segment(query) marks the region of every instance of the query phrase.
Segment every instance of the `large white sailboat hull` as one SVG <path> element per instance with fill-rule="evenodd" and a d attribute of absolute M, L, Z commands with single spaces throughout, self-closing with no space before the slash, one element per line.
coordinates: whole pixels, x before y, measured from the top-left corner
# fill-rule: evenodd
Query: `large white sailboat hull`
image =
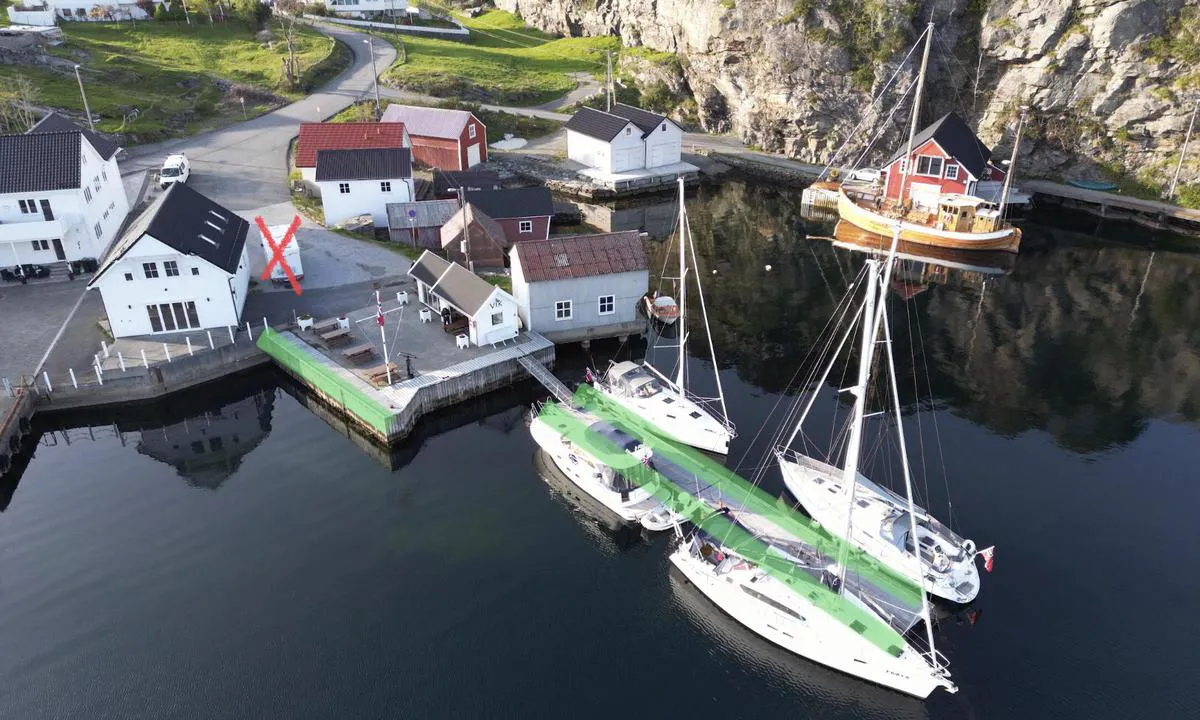
<path fill-rule="evenodd" d="M 749 594 L 746 590 L 757 591 L 733 573 L 717 576 L 710 564 L 690 553 L 685 542 L 670 556 L 671 563 L 701 592 L 726 613 L 753 632 L 788 651 L 841 672 L 920 698 L 927 698 L 939 685 L 955 692 L 954 686 L 935 672 L 919 654 L 908 648 L 898 657 L 888 654 L 806 600 L 801 594 L 791 593 L 788 605 L 800 618 L 781 611 Z"/>
<path fill-rule="evenodd" d="M 608 488 L 599 476 L 604 466 L 583 449 L 573 445 L 556 430 L 539 417 L 535 417 L 530 424 L 530 433 L 536 443 L 551 459 L 563 475 L 584 492 L 626 522 L 637 522 L 644 515 L 660 508 L 661 504 L 645 489 L 637 488 L 623 495 Z"/>
<path fill-rule="evenodd" d="M 734 434 L 730 427 L 718 420 L 707 408 L 688 397 L 666 382 L 656 383 L 661 390 L 648 396 L 641 396 L 633 392 L 623 392 L 617 389 L 619 382 L 595 381 L 593 385 L 595 389 L 654 426 L 667 436 L 681 443 L 720 455 L 727 455 Z M 662 378 L 653 368 L 644 363 L 638 366 L 656 377 Z M 633 367 L 631 363 L 623 363 L 618 369 L 623 366 Z"/>
<path fill-rule="evenodd" d="M 851 503 L 844 488 L 841 470 L 811 458 L 796 459 L 795 455 L 776 453 L 785 486 L 813 519 L 833 532 L 844 535 Z M 886 513 L 894 509 L 905 515 L 901 522 L 907 522 L 907 505 L 876 490 L 860 475 L 855 487 L 854 523 L 849 538 L 852 543 L 916 584 L 922 584 L 914 557 L 883 537 L 880 528 Z M 925 589 L 931 595 L 964 605 L 974 600 L 981 586 L 972 544 L 957 559 L 946 553 L 945 566 L 940 569 L 932 562 L 922 559 Z M 927 532 L 923 526 L 920 531 L 923 537 Z"/>

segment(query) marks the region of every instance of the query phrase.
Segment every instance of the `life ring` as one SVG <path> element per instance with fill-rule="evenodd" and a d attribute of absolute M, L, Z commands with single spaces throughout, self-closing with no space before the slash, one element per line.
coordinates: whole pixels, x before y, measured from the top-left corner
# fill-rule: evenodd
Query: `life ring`
<path fill-rule="evenodd" d="M 973 558 L 977 552 L 976 546 L 973 540 L 968 539 L 963 542 L 963 548 L 969 558 Z"/>

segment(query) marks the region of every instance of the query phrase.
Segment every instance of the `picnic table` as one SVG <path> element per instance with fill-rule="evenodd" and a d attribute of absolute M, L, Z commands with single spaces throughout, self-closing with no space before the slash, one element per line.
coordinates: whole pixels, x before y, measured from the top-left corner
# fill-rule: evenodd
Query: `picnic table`
<path fill-rule="evenodd" d="M 318 334 L 322 334 L 333 330 L 339 328 L 340 324 L 338 318 L 330 318 L 314 325 L 313 330 Z"/>
<path fill-rule="evenodd" d="M 383 384 L 387 382 L 389 370 L 393 379 L 399 379 L 399 371 L 395 362 L 390 362 L 386 364 L 377 366 L 366 371 L 367 380 L 375 384 Z"/>
<path fill-rule="evenodd" d="M 327 345 L 333 345 L 345 340 L 348 341 L 350 337 L 350 329 L 340 328 L 334 330 L 322 333 L 319 336 Z"/>
<path fill-rule="evenodd" d="M 346 348 L 342 353 L 345 359 L 352 360 L 362 357 L 371 355 L 375 352 L 372 345 L 368 343 L 364 343 Z"/>

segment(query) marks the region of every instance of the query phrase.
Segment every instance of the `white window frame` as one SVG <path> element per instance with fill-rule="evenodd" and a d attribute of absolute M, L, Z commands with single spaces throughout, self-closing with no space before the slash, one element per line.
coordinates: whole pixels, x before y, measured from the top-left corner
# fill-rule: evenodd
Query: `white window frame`
<path fill-rule="evenodd" d="M 350 183 L 347 182 L 343 183 L 338 183 L 339 194 L 350 194 Z"/>
<path fill-rule="evenodd" d="M 474 123 L 468 123 L 468 139 L 476 139 L 476 128 Z"/>
<path fill-rule="evenodd" d="M 491 313 L 491 323 L 493 327 L 503 324 L 503 312 Z"/>
<path fill-rule="evenodd" d="M 601 315 L 609 315 L 615 313 L 615 295 L 610 294 L 608 295 L 603 295 L 598 297 L 598 313 Z M 605 310 L 606 303 L 609 309 Z"/>
<path fill-rule="evenodd" d="M 943 170 L 945 163 L 945 159 L 937 156 L 921 155 L 916 156 L 916 171 L 914 175 L 925 177 L 934 177 L 938 178 L 942 177 Z M 933 172 L 931 168 L 927 169 L 924 173 L 920 169 L 922 160 L 928 160 L 931 167 L 934 161 L 938 163 L 936 172 Z"/>
<path fill-rule="evenodd" d="M 157 263 L 151 262 L 142 264 L 144 275 L 146 279 L 155 279 L 159 277 Z"/>
<path fill-rule="evenodd" d="M 180 274 L 177 261 L 164 261 L 163 265 L 164 271 L 164 275 L 167 277 L 178 277 Z"/>
<path fill-rule="evenodd" d="M 573 301 L 568 299 L 566 300 L 559 300 L 555 302 L 555 321 L 561 321 L 573 319 Z"/>
<path fill-rule="evenodd" d="M 533 233 L 533 220 L 519 220 L 519 233 Z"/>
<path fill-rule="evenodd" d="M 944 178 L 951 180 L 957 180 L 959 176 L 958 167 L 957 163 L 949 163 L 945 165 L 944 174 Z"/>
<path fill-rule="evenodd" d="M 384 193 L 391 193 L 391 181 L 380 181 L 380 191 Z"/>

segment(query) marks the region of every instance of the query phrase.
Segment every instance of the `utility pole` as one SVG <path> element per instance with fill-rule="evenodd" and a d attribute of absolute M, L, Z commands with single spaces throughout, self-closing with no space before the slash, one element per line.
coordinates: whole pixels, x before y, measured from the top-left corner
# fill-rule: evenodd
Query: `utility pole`
<path fill-rule="evenodd" d="M 88 96 L 83 88 L 83 78 L 79 76 L 79 66 L 76 64 L 76 79 L 79 84 L 79 93 L 80 97 L 83 97 L 83 111 L 88 117 L 88 128 L 89 126 L 94 133 L 96 129 L 96 123 L 91 121 L 91 110 L 88 106 Z"/>
<path fill-rule="evenodd" d="M 606 51 L 606 73 L 607 111 L 611 112 L 614 93 L 614 84 L 613 80 L 611 51 Z"/>
<path fill-rule="evenodd" d="M 368 38 L 366 42 L 369 46 L 369 51 L 371 58 L 373 76 L 374 92 L 376 103 L 375 116 L 378 121 L 381 111 L 381 102 L 378 84 L 378 74 L 376 68 L 375 56 L 373 48 L 373 36 L 368 30 Z"/>
<path fill-rule="evenodd" d="M 1166 200 L 1171 200 L 1175 194 L 1177 183 L 1186 154 L 1197 115 L 1197 110 L 1200 110 L 1200 101 L 1197 101 L 1194 105 L 1182 148 L 1181 148 L 1179 161 L 1172 180 L 1166 195 Z"/>

